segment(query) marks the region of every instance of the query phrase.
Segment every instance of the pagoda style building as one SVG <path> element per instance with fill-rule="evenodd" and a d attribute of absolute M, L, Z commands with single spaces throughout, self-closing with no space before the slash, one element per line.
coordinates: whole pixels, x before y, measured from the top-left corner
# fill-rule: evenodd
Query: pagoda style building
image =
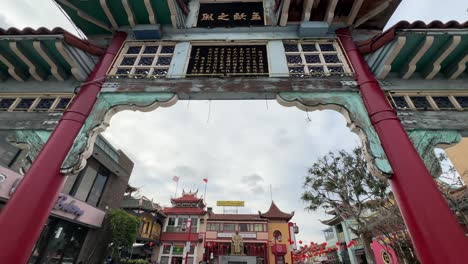
<path fill-rule="evenodd" d="M 281 263 L 292 263 L 292 252 L 294 248 L 295 244 L 294 234 L 292 231 L 292 223 L 289 222 L 292 218 L 294 216 L 294 212 L 288 213 L 282 212 L 272 200 L 269 210 L 264 213 L 258 212 L 261 218 L 267 219 L 268 223 L 268 238 L 270 243 L 269 250 L 269 255 L 270 263 L 280 264 Z"/>
<path fill-rule="evenodd" d="M 192 192 L 187 192 L 183 191 L 181 197 L 171 199 L 172 206 L 163 208 L 163 212 L 167 217 L 163 227 L 163 231 L 161 237 L 161 246 L 155 249 L 152 260 L 161 263 L 165 263 L 180 264 L 185 263 L 185 259 L 188 255 L 188 263 L 192 264 L 201 262 L 203 256 L 203 242 L 206 219 L 208 216 L 203 199 L 197 196 L 198 191 Z M 191 245 L 187 256 L 185 250 L 187 244 Z"/>

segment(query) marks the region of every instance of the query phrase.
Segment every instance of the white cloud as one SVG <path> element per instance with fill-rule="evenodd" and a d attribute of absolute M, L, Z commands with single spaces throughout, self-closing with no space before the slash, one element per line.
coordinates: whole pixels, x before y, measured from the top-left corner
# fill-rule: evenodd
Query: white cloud
<path fill-rule="evenodd" d="M 209 101 L 180 101 L 174 106 L 166 109 L 162 108 L 150 113 L 126 112 L 117 114 L 111 121 L 111 125 L 105 136 L 135 161 L 135 169 L 130 180 L 133 185 L 143 186 L 142 193 L 163 204 L 169 204 L 175 190 L 175 183 L 171 180 L 173 175 L 180 176 L 179 195 L 182 189 L 199 189 L 199 194 L 203 193 L 203 178 L 209 178 L 207 196 L 208 206 L 214 206 L 216 200 L 246 200 L 246 207 L 239 212 L 250 213 L 268 210 L 271 201 L 270 184 L 272 185 L 272 197 L 281 209 L 286 212 L 297 211 L 293 219 L 301 228 L 301 239 L 306 240 L 323 241 L 321 230 L 326 228 L 317 221 L 328 217 L 321 214 L 304 211 L 305 204 L 300 200 L 303 180 L 308 168 L 317 157 L 331 150 L 343 148 L 352 148 L 358 141 L 357 136 L 348 130 L 344 117 L 333 111 L 318 111 L 309 113 L 310 122 L 305 112 L 294 108 L 285 108 L 273 101 L 261 101 L 211 101 L 211 107 Z M 222 212 L 222 208 L 214 208 L 218 212 Z"/>

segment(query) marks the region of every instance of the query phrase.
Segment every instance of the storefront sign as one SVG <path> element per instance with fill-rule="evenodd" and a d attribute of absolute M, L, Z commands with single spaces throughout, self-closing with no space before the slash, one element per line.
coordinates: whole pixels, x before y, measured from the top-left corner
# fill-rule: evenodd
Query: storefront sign
<path fill-rule="evenodd" d="M 217 201 L 217 206 L 228 206 L 243 207 L 245 203 L 244 201 Z"/>
<path fill-rule="evenodd" d="M 199 14 L 197 23 L 197 27 L 206 27 L 210 28 L 219 27 L 239 27 L 260 26 L 264 26 L 264 21 L 263 2 L 235 2 L 233 3 L 200 3 Z"/>
<path fill-rule="evenodd" d="M 65 194 L 59 194 L 58 198 L 51 212 L 51 215 L 81 224 L 96 227 L 101 227 L 105 214 L 105 212 L 86 203 Z M 6 168 L 0 166 L 0 174 L 5 176 L 5 179 L 0 186 L 0 200 L 8 201 L 9 199 L 21 182 L 22 176 L 19 174 Z"/>
<path fill-rule="evenodd" d="M 77 200 L 72 199 L 68 199 L 70 198 L 66 195 L 62 194 L 61 193 L 58 197 L 56 204 L 54 208 L 58 210 L 61 210 L 65 212 L 73 214 L 79 217 L 80 216 L 84 214 L 84 211 L 79 207 L 75 205 L 76 201 Z M 68 201 L 66 200 L 72 200 L 70 201 L 66 202 Z"/>
<path fill-rule="evenodd" d="M 268 64 L 266 50 L 266 45 L 222 45 L 212 46 L 192 46 L 190 58 L 187 71 L 187 76 L 201 76 L 205 77 L 228 76 L 268 76 Z"/>
<path fill-rule="evenodd" d="M 233 237 L 235 233 L 229 233 L 223 232 L 225 233 L 217 233 L 217 237 L 222 238 L 231 238 Z M 243 238 L 256 238 L 256 233 L 239 233 L 239 235 Z"/>

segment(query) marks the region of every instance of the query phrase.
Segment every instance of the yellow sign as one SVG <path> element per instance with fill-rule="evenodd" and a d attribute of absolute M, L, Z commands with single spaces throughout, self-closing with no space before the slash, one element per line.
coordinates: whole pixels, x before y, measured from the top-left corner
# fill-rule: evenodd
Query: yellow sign
<path fill-rule="evenodd" d="M 240 207 L 244 207 L 244 201 L 217 201 L 217 206 L 227 206 Z"/>

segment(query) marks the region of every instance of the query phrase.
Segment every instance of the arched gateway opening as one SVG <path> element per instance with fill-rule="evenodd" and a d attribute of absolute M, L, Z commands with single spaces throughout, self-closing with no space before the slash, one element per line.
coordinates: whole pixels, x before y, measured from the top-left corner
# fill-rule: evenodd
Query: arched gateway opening
<path fill-rule="evenodd" d="M 426 165 L 432 165 L 434 159 L 431 148 L 440 143 L 448 144 L 458 142 L 467 128 L 458 120 L 465 120 L 466 100 L 466 25 L 455 23 L 400 23 L 388 31 L 380 32 L 400 1 L 327 1 L 251 1 L 239 3 L 212 3 L 208 1 L 162 1 L 98 1 L 78 1 L 55 0 L 89 38 L 89 42 L 77 38 L 62 30 L 2 30 L 0 34 L 1 48 L 8 51 L 0 56 L 1 78 L 6 80 L 2 92 L 0 108 L 9 114 L 17 112 L 41 112 L 33 117 L 19 114 L 16 120 L 3 123 L 1 130 L 8 132 L 10 142 L 29 147 L 30 168 L 0 215 L 0 263 L 25 263 L 56 200 L 67 174 L 79 172 L 85 165 L 85 159 L 91 155 L 98 134 L 106 128 L 114 114 L 127 109 L 149 111 L 173 105 L 179 100 L 275 100 L 285 107 L 296 107 L 306 112 L 322 109 L 336 110 L 345 116 L 348 126 L 360 136 L 373 174 L 388 178 L 420 260 L 424 263 L 462 263 L 467 260 L 466 238 L 436 186 Z M 454 110 L 455 119 L 444 116 L 444 110 Z M 277 256 L 282 255 L 284 249 L 276 248 Z M 21 85 L 30 81 L 32 85 L 26 89 Z M 451 34 L 439 34 L 448 28 Z M 263 212 L 264 217 L 272 217 L 268 212 Z"/>

